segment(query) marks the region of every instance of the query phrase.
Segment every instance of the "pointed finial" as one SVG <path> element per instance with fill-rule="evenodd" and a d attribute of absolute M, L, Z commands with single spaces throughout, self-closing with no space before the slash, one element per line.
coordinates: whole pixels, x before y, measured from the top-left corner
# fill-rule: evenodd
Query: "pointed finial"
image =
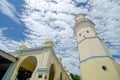
<path fill-rule="evenodd" d="M 21 45 L 20 47 L 19 45 L 19 50 L 23 50 L 27 48 L 27 46 L 25 45 Z"/>
<path fill-rule="evenodd" d="M 58 60 L 61 62 L 62 61 L 62 57 L 59 55 L 57 55 Z"/>
<path fill-rule="evenodd" d="M 49 40 L 44 43 L 46 46 L 50 46 L 54 47 L 54 42 L 50 40 Z"/>

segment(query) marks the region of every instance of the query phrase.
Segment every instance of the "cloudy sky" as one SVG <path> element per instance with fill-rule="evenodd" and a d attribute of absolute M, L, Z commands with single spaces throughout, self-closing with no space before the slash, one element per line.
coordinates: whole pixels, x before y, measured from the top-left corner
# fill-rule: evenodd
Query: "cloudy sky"
<path fill-rule="evenodd" d="M 86 17 L 90 19 L 96 24 L 95 29 L 99 35 L 103 40 L 113 56 L 116 60 L 116 61 L 120 63 L 120 0 L 0 0 L 0 49 L 4 50 L 5 51 L 10 52 L 14 51 L 18 49 L 20 45 L 24 44 L 29 48 L 33 48 L 41 46 L 43 46 L 44 41 L 49 40 L 53 40 L 55 44 L 55 52 L 57 55 L 61 55 L 63 58 L 63 64 L 67 66 L 70 71 L 77 74 L 80 74 L 79 69 L 79 62 L 77 48 L 77 43 L 76 38 L 74 35 L 74 27 L 75 23 L 74 18 L 77 14 L 82 13 L 86 15 Z"/>

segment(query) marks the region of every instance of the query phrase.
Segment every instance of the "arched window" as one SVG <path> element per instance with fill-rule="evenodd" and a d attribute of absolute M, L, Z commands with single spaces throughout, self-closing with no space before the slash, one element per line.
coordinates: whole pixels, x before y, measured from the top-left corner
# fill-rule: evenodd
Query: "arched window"
<path fill-rule="evenodd" d="M 63 80 L 62 72 L 60 72 L 60 80 Z"/>
<path fill-rule="evenodd" d="M 55 76 L 55 64 L 52 64 L 49 71 L 49 80 L 54 80 Z"/>

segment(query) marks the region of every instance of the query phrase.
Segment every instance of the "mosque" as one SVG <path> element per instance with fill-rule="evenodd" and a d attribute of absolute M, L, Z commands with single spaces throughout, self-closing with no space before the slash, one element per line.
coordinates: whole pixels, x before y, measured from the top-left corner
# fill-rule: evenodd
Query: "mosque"
<path fill-rule="evenodd" d="M 54 52 L 53 47 L 54 49 L 54 43 L 51 41 L 47 41 L 46 43 L 45 41 L 45 46 L 37 48 L 31 49 L 26 48 L 24 45 L 20 46 L 20 50 L 17 51 L 12 53 L 6 53 L 5 51 L 1 50 L 0 51 L 0 80 L 72 80 L 70 73 L 65 66 L 63 66 L 61 62 L 62 60 L 63 59 L 59 56 L 57 57 Z M 94 29 L 95 24 L 90 20 L 86 18 L 85 17 L 83 14 L 78 14 L 75 18 L 75 27 L 74 29 L 78 44 L 78 51 L 80 59 L 80 68 L 82 79 L 83 80 L 120 80 L 120 66 L 112 57 L 107 48 L 103 42 L 99 37 Z"/>
<path fill-rule="evenodd" d="M 46 43 L 45 41 L 45 46 L 33 49 L 27 49 L 25 45 L 20 46 L 20 50 L 17 51 L 9 54 L 1 50 L 0 51 L 0 80 L 72 80 L 71 75 L 70 77 L 70 72 L 68 71 L 66 67 L 61 64 L 62 58 L 59 56 L 57 57 L 54 52 L 53 47 L 54 47 L 54 43 L 51 41 L 47 41 Z"/>

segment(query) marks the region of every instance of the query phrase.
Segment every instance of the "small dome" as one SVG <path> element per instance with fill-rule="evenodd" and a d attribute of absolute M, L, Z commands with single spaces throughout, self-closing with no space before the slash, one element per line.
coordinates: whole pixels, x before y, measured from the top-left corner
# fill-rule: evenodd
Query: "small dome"
<path fill-rule="evenodd" d="M 75 18 L 75 21 L 79 21 L 77 20 L 81 19 L 86 17 L 82 14 L 78 14 Z"/>

